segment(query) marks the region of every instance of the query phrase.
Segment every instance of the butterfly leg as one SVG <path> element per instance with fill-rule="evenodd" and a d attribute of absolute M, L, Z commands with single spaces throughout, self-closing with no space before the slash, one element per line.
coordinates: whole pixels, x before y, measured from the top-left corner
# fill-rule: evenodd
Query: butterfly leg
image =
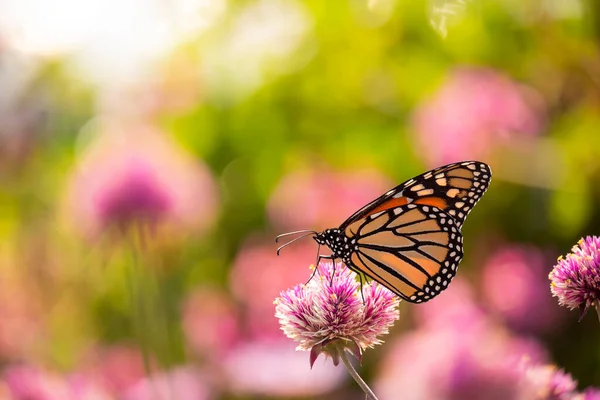
<path fill-rule="evenodd" d="M 314 270 L 309 279 L 306 283 L 307 284 L 309 283 L 317 272 L 318 270 L 318 266 L 322 258 L 323 259 L 332 259 L 333 261 L 333 256 L 331 255 L 321 255 L 319 254 L 316 261 Z"/>
<path fill-rule="evenodd" d="M 363 303 L 363 305 L 365 304 L 364 291 L 364 279 L 363 274 L 362 272 L 357 274 L 359 278 L 360 286 L 360 291 Z"/>

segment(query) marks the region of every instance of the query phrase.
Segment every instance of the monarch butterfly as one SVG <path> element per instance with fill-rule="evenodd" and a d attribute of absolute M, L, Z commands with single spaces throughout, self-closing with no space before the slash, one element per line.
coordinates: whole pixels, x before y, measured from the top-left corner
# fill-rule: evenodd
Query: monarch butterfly
<path fill-rule="evenodd" d="M 361 278 L 363 274 L 383 285 L 405 300 L 414 303 L 423 303 L 433 298 L 446 288 L 455 275 L 463 254 L 463 240 L 461 229 L 466 217 L 488 188 L 491 180 L 491 169 L 486 163 L 475 161 L 465 161 L 439 167 L 404 182 L 358 210 L 337 228 L 327 229 L 321 232 L 306 230 L 286 233 L 278 236 L 277 240 L 285 236 L 302 233 L 302 235 L 279 247 L 277 254 L 286 246 L 310 234 L 319 245 L 326 245 L 333 251 L 331 255 L 318 255 L 317 264 L 322 259 L 340 259 L 352 270 L 358 273 Z"/>

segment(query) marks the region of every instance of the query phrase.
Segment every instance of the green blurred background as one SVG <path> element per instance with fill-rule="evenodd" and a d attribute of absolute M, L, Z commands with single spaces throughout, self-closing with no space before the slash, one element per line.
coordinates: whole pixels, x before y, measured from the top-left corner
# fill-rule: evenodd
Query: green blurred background
<path fill-rule="evenodd" d="M 545 357 L 573 375 L 581 388 L 600 384 L 598 323 L 592 314 L 577 323 L 578 313 L 560 309 L 550 295 L 547 276 L 558 255 L 567 253 L 582 235 L 598 233 L 600 166 L 600 7 L 595 0 L 493 0 L 484 2 L 460 0 L 236 1 L 217 0 L 33 1 L 4 0 L 0 5 L 0 363 L 4 376 L 0 394 L 8 399 L 151 399 L 150 389 L 141 389 L 149 371 L 183 371 L 164 398 L 361 398 L 359 391 L 337 370 L 310 372 L 306 353 L 291 361 L 294 345 L 278 331 L 272 301 L 280 291 L 307 280 L 317 245 L 306 242 L 276 258 L 274 236 L 294 229 L 321 229 L 339 224 L 356 209 L 398 183 L 443 163 L 474 158 L 489 163 L 494 175 L 490 189 L 464 226 L 466 252 L 459 275 L 468 285 L 473 302 L 506 333 L 533 340 L 548 351 Z M 419 326 L 417 306 L 401 303 L 401 318 L 385 344 L 366 353 L 362 371 L 368 381 L 377 380 L 390 344 Z M 26 398 L 23 386 L 41 388 Z M 73 395 L 74 378 L 85 388 Z M 474 347 L 487 346 L 485 337 Z"/>

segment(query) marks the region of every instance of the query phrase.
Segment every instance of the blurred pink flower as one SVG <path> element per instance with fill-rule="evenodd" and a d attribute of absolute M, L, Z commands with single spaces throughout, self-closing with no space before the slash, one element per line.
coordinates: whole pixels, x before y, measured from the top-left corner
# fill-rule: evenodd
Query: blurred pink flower
<path fill-rule="evenodd" d="M 143 357 L 139 350 L 124 344 L 115 345 L 93 349 L 83 362 L 83 366 L 80 368 L 86 375 L 91 377 L 100 382 L 115 395 L 132 386 L 143 378 L 146 375 L 144 366 Z"/>
<path fill-rule="evenodd" d="M 500 145 L 515 145 L 539 134 L 543 126 L 541 98 L 531 89 L 516 83 L 500 73 L 493 70 L 480 67 L 464 67 L 452 71 L 447 80 L 434 96 L 418 108 L 415 113 L 414 124 L 422 151 L 429 165 L 435 166 L 464 159 L 485 159 L 492 149 Z"/>
<path fill-rule="evenodd" d="M 564 372 L 554 365 L 550 364 L 533 364 L 529 362 L 524 362 L 522 366 L 524 373 L 524 377 L 525 383 L 531 386 L 532 399 L 541 400 L 575 400 L 577 395 L 576 391 L 577 383 L 570 374 Z"/>
<path fill-rule="evenodd" d="M 241 344 L 223 360 L 226 388 L 236 394 L 251 395 L 264 395 L 274 397 L 306 397 L 320 395 L 327 393 L 338 387 L 345 380 L 347 373 L 345 369 L 336 367 L 330 362 L 317 362 L 311 370 L 305 353 L 294 351 L 294 344 L 288 340 L 277 339 L 248 342 Z"/>
<path fill-rule="evenodd" d="M 13 366 L 7 368 L 4 373 L 4 379 L 14 400 L 60 400 L 69 399 L 69 389 L 67 384 L 59 376 L 31 366 L 23 365 Z"/>
<path fill-rule="evenodd" d="M 596 388 L 587 388 L 584 392 L 578 395 L 574 400 L 600 400 L 600 389 Z"/>
<path fill-rule="evenodd" d="M 99 385 L 95 382 L 81 375 L 63 376 L 36 367 L 24 365 L 9 366 L 4 373 L 4 381 L 6 384 L 12 400 L 109 400 L 113 398 Z"/>
<path fill-rule="evenodd" d="M 166 399 L 189 400 L 205 400 L 213 398 L 211 390 L 205 382 L 205 378 L 201 372 L 189 366 L 183 366 L 169 371 L 155 373 L 152 377 L 143 379 L 125 392 L 120 398 L 124 400 L 147 400 Z"/>
<path fill-rule="evenodd" d="M 277 297 L 283 288 L 294 286 L 299 282 L 307 282 L 313 272 L 307 266 L 316 261 L 317 244 L 309 238 L 284 249 L 278 257 L 276 253 L 276 245 L 273 237 L 264 239 L 257 237 L 251 237 L 241 248 L 230 272 L 230 287 L 235 297 L 240 300 L 247 313 L 248 332 L 252 335 L 263 336 L 282 337 L 278 322 L 273 316 L 273 299 Z"/>
<path fill-rule="evenodd" d="M 418 307 L 429 309 L 420 316 L 421 327 L 402 337 L 396 342 L 387 344 L 386 356 L 381 365 L 375 388 L 381 399 L 396 399 L 398 393 L 402 393 L 405 400 L 447 400 L 476 398 L 482 400 L 530 400 L 528 384 L 521 382 L 522 373 L 519 369 L 519 363 L 525 355 L 535 362 L 546 361 L 545 350 L 535 341 L 513 336 L 502 326 L 489 319 L 472 301 L 468 288 L 465 283 L 458 280 L 437 300 Z M 462 284 L 452 288 L 458 281 Z M 426 316 L 434 319 L 427 322 Z M 444 315 L 444 309 L 448 311 L 448 315 Z"/>
<path fill-rule="evenodd" d="M 222 292 L 212 289 L 200 289 L 190 294 L 183 304 L 182 315 L 183 330 L 187 341 L 192 350 L 198 355 L 213 358 L 219 358 L 234 346 L 238 339 L 239 331 L 237 310 L 233 301 Z"/>
<path fill-rule="evenodd" d="M 272 223 L 279 228 L 292 230 L 299 229 L 312 229 L 319 230 L 338 226 L 353 213 L 364 205 L 378 197 L 394 185 L 387 179 L 376 171 L 348 172 L 335 172 L 325 169 L 320 170 L 306 170 L 293 172 L 283 178 L 269 200 L 268 210 Z"/>
<path fill-rule="evenodd" d="M 560 309 L 553 300 L 548 288 L 547 280 L 549 261 L 540 249 L 530 246 L 513 245 L 502 248 L 492 255 L 485 263 L 482 273 L 482 294 L 491 311 L 498 315 L 512 327 L 518 330 L 541 332 L 554 328 L 563 315 Z"/>
<path fill-rule="evenodd" d="M 416 321 L 419 326 L 431 329 L 438 329 L 447 327 L 453 325 L 464 327 L 478 324 L 486 317 L 484 312 L 480 309 L 475 300 L 472 288 L 464 278 L 459 276 L 454 278 L 451 285 L 443 292 L 438 297 L 436 301 L 431 301 L 414 308 L 413 312 Z"/>
<path fill-rule="evenodd" d="M 93 238 L 110 228 L 127 229 L 133 224 L 146 224 L 149 228 L 168 227 L 177 232 L 184 230 L 205 231 L 215 219 L 217 205 L 215 184 L 207 167 L 193 159 L 175 146 L 164 133 L 151 126 L 140 123 L 100 123 L 99 132 L 80 159 L 69 188 L 67 213 L 81 230 Z"/>

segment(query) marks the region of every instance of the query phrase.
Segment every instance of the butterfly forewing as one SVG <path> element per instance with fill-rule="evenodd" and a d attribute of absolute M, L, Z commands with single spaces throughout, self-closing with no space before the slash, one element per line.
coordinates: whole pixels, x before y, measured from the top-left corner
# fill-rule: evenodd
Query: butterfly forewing
<path fill-rule="evenodd" d="M 458 264 L 462 258 L 462 236 L 455 220 L 447 213 L 436 207 L 417 204 L 408 204 L 370 215 L 352 225 L 356 231 L 349 229 L 340 233 L 346 235 L 350 240 L 355 239 L 356 244 L 351 254 L 349 267 L 374 279 L 407 301 L 418 303 L 424 302 L 434 297 L 446 288 L 455 275 Z"/>
<path fill-rule="evenodd" d="M 462 225 L 466 217 L 488 188 L 491 178 L 491 170 L 487 164 L 476 161 L 465 161 L 440 167 L 422 174 L 403 183 L 387 192 L 355 213 L 339 227 L 343 230 L 368 216 L 409 204 L 420 204 L 435 207 L 448 213 L 455 221 L 459 229 Z"/>

